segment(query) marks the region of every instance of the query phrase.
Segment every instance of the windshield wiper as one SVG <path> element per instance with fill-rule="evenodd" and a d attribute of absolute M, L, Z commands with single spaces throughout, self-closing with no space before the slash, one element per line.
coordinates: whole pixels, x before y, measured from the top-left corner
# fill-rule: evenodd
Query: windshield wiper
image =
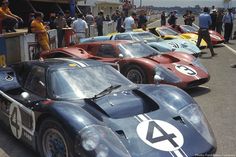
<path fill-rule="evenodd" d="M 155 52 L 146 56 L 144 57 L 150 57 L 158 55 L 159 54 Z"/>
<path fill-rule="evenodd" d="M 118 84 L 116 85 L 112 85 L 108 87 L 99 93 L 95 95 L 94 94 L 94 98 L 93 96 L 92 99 L 96 99 L 106 95 L 112 92 L 113 90 L 118 88 L 122 86 Z"/>

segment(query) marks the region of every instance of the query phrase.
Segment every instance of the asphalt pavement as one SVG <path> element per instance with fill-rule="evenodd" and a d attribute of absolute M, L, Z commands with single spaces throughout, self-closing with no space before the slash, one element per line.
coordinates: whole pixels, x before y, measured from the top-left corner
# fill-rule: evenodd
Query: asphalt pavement
<path fill-rule="evenodd" d="M 226 45 L 222 44 L 214 48 L 214 50 L 218 55 L 211 58 L 209 49 L 202 49 L 203 54 L 200 58 L 201 62 L 206 66 L 211 76 L 210 82 L 198 87 L 186 91 L 196 100 L 196 102 L 200 105 L 208 120 L 212 128 L 216 138 L 218 148 L 215 156 L 226 157 L 236 157 L 236 116 L 236 85 L 235 87 L 236 79 L 236 68 L 232 68 L 231 65 L 236 64 L 236 40 L 231 40 L 230 43 Z M 37 154 L 35 153 L 11 136 L 10 134 L 0 127 L 0 157 L 37 157 Z M 155 25 L 160 25 L 158 20 Z M 181 20 L 178 21 L 181 23 Z"/>

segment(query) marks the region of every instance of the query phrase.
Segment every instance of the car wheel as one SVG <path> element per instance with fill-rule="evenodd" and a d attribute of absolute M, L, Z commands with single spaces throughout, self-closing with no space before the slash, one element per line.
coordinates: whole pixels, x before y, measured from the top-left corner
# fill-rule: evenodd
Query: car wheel
<path fill-rule="evenodd" d="M 136 65 L 131 65 L 126 71 L 125 76 L 134 83 L 141 84 L 146 83 L 146 79 L 147 80 L 145 75 L 145 71 L 144 73 L 143 69 Z"/>
<path fill-rule="evenodd" d="M 69 139 L 66 133 L 61 124 L 54 119 L 50 118 L 45 120 L 44 120 L 41 125 L 39 131 L 39 135 L 37 140 L 38 142 L 38 150 L 40 154 L 41 157 L 72 157 L 71 152 L 72 145 L 69 141 Z"/>

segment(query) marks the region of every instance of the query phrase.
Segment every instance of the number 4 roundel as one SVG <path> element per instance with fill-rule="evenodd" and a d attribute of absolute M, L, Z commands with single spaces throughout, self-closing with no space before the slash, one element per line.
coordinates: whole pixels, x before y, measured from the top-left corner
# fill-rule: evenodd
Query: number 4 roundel
<path fill-rule="evenodd" d="M 22 135 L 22 127 L 21 116 L 19 108 L 19 106 L 13 102 L 10 107 L 10 112 L 9 119 L 12 132 L 14 136 L 18 139 L 20 139 Z"/>
<path fill-rule="evenodd" d="M 138 135 L 141 139 L 144 142 L 148 145 L 156 149 L 164 151 L 172 151 L 177 150 L 183 146 L 184 140 L 183 136 L 179 130 L 177 128 L 170 124 L 164 121 L 158 120 L 148 120 L 142 122 L 138 125 L 136 130 Z"/>

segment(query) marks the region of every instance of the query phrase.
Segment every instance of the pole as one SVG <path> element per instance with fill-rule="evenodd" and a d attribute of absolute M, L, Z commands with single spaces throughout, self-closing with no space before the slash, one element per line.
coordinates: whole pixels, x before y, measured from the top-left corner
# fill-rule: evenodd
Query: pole
<path fill-rule="evenodd" d="M 140 9 L 142 6 L 142 0 L 140 0 Z"/>
<path fill-rule="evenodd" d="M 75 5 L 75 0 L 70 0 L 70 15 L 71 17 L 75 17 L 75 7 L 76 3 Z"/>

